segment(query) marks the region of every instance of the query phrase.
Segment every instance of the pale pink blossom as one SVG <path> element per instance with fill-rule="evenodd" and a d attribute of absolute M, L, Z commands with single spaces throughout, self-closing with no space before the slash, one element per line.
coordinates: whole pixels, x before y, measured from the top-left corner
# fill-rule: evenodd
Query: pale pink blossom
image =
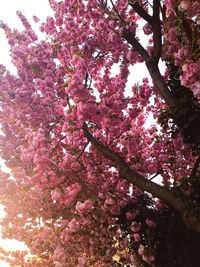
<path fill-rule="evenodd" d="M 87 213 L 91 211 L 93 207 L 93 202 L 91 200 L 87 200 L 83 202 L 78 201 L 76 205 L 76 210 L 81 214 Z"/>

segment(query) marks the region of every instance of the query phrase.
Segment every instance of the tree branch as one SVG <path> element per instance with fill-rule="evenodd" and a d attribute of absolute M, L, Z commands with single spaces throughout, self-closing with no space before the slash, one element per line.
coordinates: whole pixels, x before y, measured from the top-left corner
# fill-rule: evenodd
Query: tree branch
<path fill-rule="evenodd" d="M 160 174 L 162 173 L 159 171 L 158 172 L 148 179 L 148 180 L 152 181 L 154 178 Z"/>
<path fill-rule="evenodd" d="M 82 150 L 78 156 L 77 159 L 77 162 L 83 154 L 85 150 L 89 143 L 89 140 L 84 146 Z"/>
<path fill-rule="evenodd" d="M 155 85 L 163 98 L 170 108 L 174 108 L 175 102 L 175 100 L 169 89 L 166 84 L 158 68 L 157 63 L 154 59 L 150 57 L 150 56 L 145 49 L 139 42 L 131 32 L 125 29 L 124 28 L 123 37 L 140 55 L 141 55 L 145 62 L 148 70 Z"/>
<path fill-rule="evenodd" d="M 160 14 L 160 0 L 153 0 L 153 21 L 152 25 L 153 31 L 153 43 L 154 47 L 153 48 L 153 57 L 157 64 L 159 60 L 161 55 L 162 47 L 161 27 Z"/>
<path fill-rule="evenodd" d="M 130 31 L 124 28 L 124 29 L 122 37 L 123 38 L 131 45 L 132 45 L 133 48 L 141 55 L 145 62 L 150 60 L 151 58 L 150 56 L 145 49 L 136 38 Z"/>
<path fill-rule="evenodd" d="M 166 83 L 160 72 L 156 62 L 155 63 L 154 59 L 151 58 L 147 61 L 145 61 L 146 65 L 154 84 L 159 92 L 161 96 L 165 101 L 169 108 L 174 109 L 175 105 L 176 102 L 174 97 L 171 92 Z"/>
<path fill-rule="evenodd" d="M 152 24 L 152 16 L 150 16 L 138 2 L 133 0 L 129 0 L 129 4 L 138 15 L 146 21 L 151 24 Z"/>
<path fill-rule="evenodd" d="M 125 162 L 119 155 L 109 148 L 105 146 L 102 142 L 98 140 L 89 132 L 88 127 L 86 123 L 83 124 L 83 129 L 85 137 L 92 143 L 99 152 L 114 163 L 115 167 L 118 167 L 119 171 L 123 178 L 127 179 L 130 182 L 137 186 L 141 189 L 145 191 L 147 191 L 157 197 L 167 202 L 171 202 L 173 203 L 169 205 L 174 205 L 174 198 L 173 201 L 167 200 L 166 199 L 173 197 L 173 195 L 171 191 L 169 197 L 169 190 L 145 178 L 141 175 L 135 171 L 129 168 L 129 167 Z"/>
<path fill-rule="evenodd" d="M 125 23 L 124 19 L 122 18 L 119 12 L 115 6 L 112 0 L 110 0 L 112 6 L 117 15 L 121 21 Z"/>
<path fill-rule="evenodd" d="M 107 158 L 112 161 L 113 165 L 117 168 L 121 177 L 125 179 L 132 184 L 136 186 L 142 190 L 150 193 L 154 196 L 162 200 L 172 207 L 182 216 L 183 220 L 187 227 L 195 231 L 200 232 L 200 212 L 199 207 L 196 203 L 192 203 L 192 207 L 183 197 L 177 195 L 169 189 L 159 185 L 151 181 L 146 179 L 141 175 L 135 171 L 131 169 L 123 159 L 115 152 L 109 148 L 105 146 L 102 142 L 97 139 L 89 132 L 87 124 L 83 122 L 83 126 L 82 128 L 84 132 L 85 137 L 94 145 L 98 152 Z"/>

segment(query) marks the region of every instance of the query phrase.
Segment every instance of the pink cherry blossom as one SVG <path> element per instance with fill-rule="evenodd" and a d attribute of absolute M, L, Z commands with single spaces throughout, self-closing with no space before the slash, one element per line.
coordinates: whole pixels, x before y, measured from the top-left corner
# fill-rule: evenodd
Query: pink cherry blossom
<path fill-rule="evenodd" d="M 147 265 L 152 267 L 171 266 L 172 261 L 183 266 L 192 267 L 200 261 L 196 246 L 200 229 L 198 216 L 199 194 L 199 131 L 200 115 L 199 100 L 200 96 L 199 23 L 199 1 L 182 0 L 144 1 L 115 1 L 49 0 L 53 15 L 40 24 L 40 29 L 46 37 L 42 39 L 34 30 L 25 15 L 18 11 L 17 15 L 23 24 L 24 30 L 11 29 L 5 22 L 0 22 L 0 28 L 4 31 L 9 45 L 12 62 L 16 69 L 16 74 L 11 74 L 4 66 L 0 65 L 0 123 L 1 127 L 0 142 L 0 155 L 10 172 L 0 171 L 0 196 L 7 215 L 1 220 L 3 237 L 21 240 L 26 243 L 33 257 L 25 257 L 26 253 L 18 252 L 9 255 L 2 251 L 2 257 L 12 266 L 55 266 L 59 267 L 78 266 L 106 267 L 115 265 L 114 260 L 119 254 L 119 265 Z M 35 24 L 40 20 L 34 15 Z M 147 76 L 146 69 L 151 77 L 141 78 Z"/>
<path fill-rule="evenodd" d="M 91 200 L 87 200 L 83 202 L 83 203 L 79 201 L 77 202 L 76 206 L 76 210 L 81 214 L 87 213 L 91 211 L 93 207 L 93 202 Z"/>

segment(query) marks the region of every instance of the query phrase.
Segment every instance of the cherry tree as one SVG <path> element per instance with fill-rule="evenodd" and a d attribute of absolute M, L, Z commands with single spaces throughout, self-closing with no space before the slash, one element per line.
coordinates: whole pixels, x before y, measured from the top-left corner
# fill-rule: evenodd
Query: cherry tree
<path fill-rule="evenodd" d="M 48 17 L 45 23 L 40 23 L 38 18 L 34 17 L 35 23 L 39 23 L 41 32 L 46 33 L 46 39 L 40 40 L 21 11 L 17 13 L 24 26 L 24 32 L 12 29 L 2 21 L 1 27 L 5 32 L 10 47 L 12 61 L 17 70 L 17 74 L 13 75 L 0 65 L 1 104 L 0 117 L 2 133 L 0 137 L 1 156 L 12 172 L 9 174 L 1 171 L 1 201 L 5 206 L 6 216 L 2 221 L 4 237 L 17 239 L 25 242 L 30 249 L 31 257 L 25 256 L 23 251 L 4 256 L 11 265 L 34 266 L 80 267 L 89 266 L 124 266 L 189 267 L 200 266 L 200 260 L 198 248 L 200 238 L 200 184 L 199 180 L 200 112 L 199 100 L 200 94 L 200 22 L 199 18 L 200 4 L 197 0 L 133 0 L 128 1 L 68 0 L 59 1 L 49 0 L 55 17 Z M 131 68 L 139 63 L 144 64 L 152 79 L 144 78 L 142 82 L 131 83 L 131 79 L 137 77 L 138 73 Z M 161 74 L 159 65 L 162 60 L 165 65 L 165 73 Z M 147 128 L 146 123 L 152 115 L 155 122 Z"/>

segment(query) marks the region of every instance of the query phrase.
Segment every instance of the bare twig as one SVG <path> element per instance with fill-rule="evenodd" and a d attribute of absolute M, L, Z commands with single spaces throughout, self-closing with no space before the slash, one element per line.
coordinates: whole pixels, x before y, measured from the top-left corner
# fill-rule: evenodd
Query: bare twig
<path fill-rule="evenodd" d="M 49 155 L 50 158 L 51 156 L 56 149 L 57 149 L 59 145 L 62 141 L 63 140 L 68 136 L 66 135 L 65 135 L 61 138 L 60 138 L 56 145 L 53 147 Z"/>
<path fill-rule="evenodd" d="M 148 179 L 150 182 L 152 180 L 162 172 L 157 172 L 157 173 Z"/>
<path fill-rule="evenodd" d="M 89 143 L 89 140 L 84 146 L 82 150 L 78 156 L 77 159 L 77 162 L 83 154 L 85 150 Z"/>
<path fill-rule="evenodd" d="M 67 103 L 69 108 L 71 108 L 70 99 L 68 94 L 66 95 L 67 97 Z"/>
<path fill-rule="evenodd" d="M 125 132 L 122 132 L 112 140 L 110 142 L 108 145 L 109 146 L 115 141 L 119 139 L 123 134 Z"/>
<path fill-rule="evenodd" d="M 119 18 L 123 23 L 126 23 L 122 17 L 121 16 L 119 12 L 115 6 L 112 0 L 110 0 L 110 1 L 115 12 Z"/>

